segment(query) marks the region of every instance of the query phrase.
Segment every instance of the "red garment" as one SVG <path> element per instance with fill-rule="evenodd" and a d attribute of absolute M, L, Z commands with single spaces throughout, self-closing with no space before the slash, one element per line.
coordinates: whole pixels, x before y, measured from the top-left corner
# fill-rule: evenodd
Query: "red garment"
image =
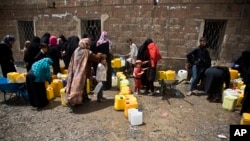
<path fill-rule="evenodd" d="M 140 90 L 141 86 L 141 75 L 138 75 L 142 72 L 142 68 L 134 68 L 134 73 L 133 73 L 135 80 L 134 78 L 135 84 L 135 91 Z"/>
<path fill-rule="evenodd" d="M 158 49 L 158 48 L 155 43 L 153 43 L 153 42 L 149 44 L 148 47 L 148 55 L 149 53 L 151 67 L 156 67 L 157 62 L 161 59 L 162 59 L 161 55 Z"/>
<path fill-rule="evenodd" d="M 141 79 L 135 78 L 135 92 L 138 90 L 139 91 L 141 87 Z"/>
<path fill-rule="evenodd" d="M 141 75 L 137 75 L 142 72 L 142 68 L 136 68 L 135 66 L 134 71 L 134 73 L 133 74 L 135 78 L 141 78 Z"/>

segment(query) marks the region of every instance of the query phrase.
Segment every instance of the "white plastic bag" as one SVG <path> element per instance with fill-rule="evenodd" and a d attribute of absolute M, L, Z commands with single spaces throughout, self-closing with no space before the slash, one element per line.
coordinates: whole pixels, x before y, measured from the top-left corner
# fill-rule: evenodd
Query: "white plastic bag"
<path fill-rule="evenodd" d="M 94 93 L 98 93 L 101 89 L 103 85 L 102 82 L 99 82 L 94 89 L 93 93 L 94 91 Z"/>
<path fill-rule="evenodd" d="M 125 57 L 120 57 L 121 61 L 121 67 L 124 67 L 126 62 Z"/>

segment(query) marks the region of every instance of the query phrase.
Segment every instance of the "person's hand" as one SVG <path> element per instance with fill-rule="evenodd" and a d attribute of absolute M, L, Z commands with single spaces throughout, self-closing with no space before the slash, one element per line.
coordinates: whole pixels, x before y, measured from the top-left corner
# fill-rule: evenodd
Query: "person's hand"
<path fill-rule="evenodd" d="M 66 51 L 62 51 L 61 54 L 62 58 L 63 57 L 66 55 Z"/>
<path fill-rule="evenodd" d="M 149 62 L 150 61 L 143 61 L 142 64 L 145 64 Z"/>
<path fill-rule="evenodd" d="M 101 57 L 102 55 L 103 54 L 98 52 L 96 55 Z"/>

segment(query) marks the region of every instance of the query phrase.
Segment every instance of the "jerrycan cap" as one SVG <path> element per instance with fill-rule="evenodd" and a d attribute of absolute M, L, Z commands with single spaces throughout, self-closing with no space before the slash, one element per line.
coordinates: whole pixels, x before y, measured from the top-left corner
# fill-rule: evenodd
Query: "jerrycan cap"
<path fill-rule="evenodd" d="M 138 108 L 138 111 L 141 112 L 143 111 L 142 108 Z"/>

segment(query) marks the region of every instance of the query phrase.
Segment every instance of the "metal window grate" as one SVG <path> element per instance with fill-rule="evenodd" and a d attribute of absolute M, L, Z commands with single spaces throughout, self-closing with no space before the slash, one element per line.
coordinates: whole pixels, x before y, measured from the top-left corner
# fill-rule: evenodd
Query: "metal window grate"
<path fill-rule="evenodd" d="M 20 45 L 20 49 L 23 49 L 24 45 L 24 42 L 27 40 L 31 40 L 34 36 L 34 28 L 33 21 L 18 21 L 18 29 L 19 33 Z"/>
<path fill-rule="evenodd" d="M 82 19 L 81 24 L 82 33 L 86 32 L 91 36 L 92 40 L 96 41 L 97 40 L 98 40 L 101 33 L 101 21 L 99 20 L 83 20 Z"/>
<path fill-rule="evenodd" d="M 216 51 L 219 51 L 224 35 L 225 31 L 226 24 L 226 20 L 205 20 L 205 26 L 203 36 L 207 38 L 208 42 L 207 43 L 207 47 Z"/>

